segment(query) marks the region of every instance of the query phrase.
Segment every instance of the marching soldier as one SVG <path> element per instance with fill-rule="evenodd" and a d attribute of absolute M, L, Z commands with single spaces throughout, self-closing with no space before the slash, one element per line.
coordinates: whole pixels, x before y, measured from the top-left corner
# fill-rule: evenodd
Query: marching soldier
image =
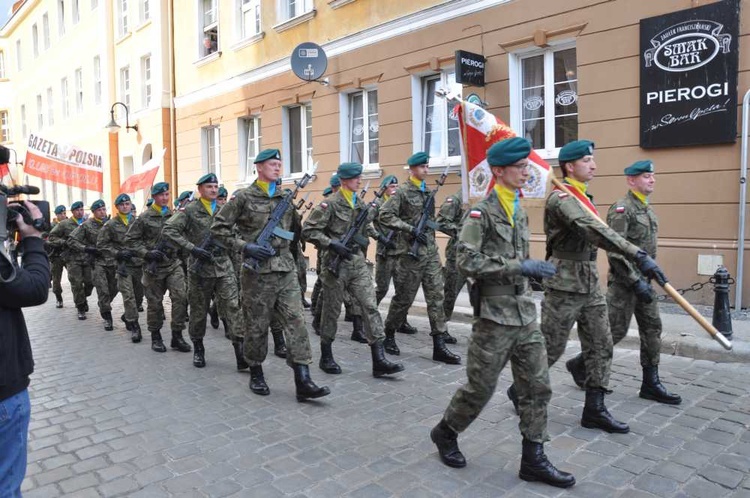
<path fill-rule="evenodd" d="M 126 245 L 140 258 L 144 260 L 143 282 L 147 301 L 147 325 L 152 341 L 152 349 L 156 352 L 167 352 L 160 331 L 165 319 L 164 315 L 163 300 L 165 293 L 169 291 L 171 303 L 171 338 L 170 347 L 181 352 L 191 352 L 191 347 L 185 341 L 182 335 L 185 326 L 187 310 L 187 303 L 185 277 L 177 249 L 171 245 L 167 239 L 162 236 L 162 227 L 173 214 L 168 205 L 170 197 L 169 184 L 165 182 L 160 182 L 153 185 L 151 191 L 153 202 L 131 225 L 125 239 Z"/>
<path fill-rule="evenodd" d="M 232 339 L 238 370 L 248 368 L 241 350 L 242 334 L 237 283 L 231 259 L 223 244 L 218 243 L 211 235 L 210 228 L 219 207 L 216 200 L 219 190 L 218 179 L 214 173 L 208 173 L 200 178 L 197 183 L 200 197 L 197 202 L 191 202 L 169 219 L 164 226 L 163 235 L 175 245 L 190 254 L 188 265 L 188 292 L 191 315 L 189 322 L 189 334 L 193 344 L 193 365 L 198 368 L 206 367 L 204 342 L 207 313 L 212 294 L 216 293 L 217 298 L 222 304 L 222 313 L 227 331 Z"/>
<path fill-rule="evenodd" d="M 63 303 L 61 282 L 63 270 L 65 266 L 65 262 L 62 256 L 62 248 L 50 246 L 50 251 L 49 258 L 51 267 L 52 283 L 52 290 L 56 297 L 56 308 L 63 308 Z M 60 205 L 54 209 L 55 219 L 52 223 L 52 229 L 61 222 L 68 219 L 66 213 L 66 206 Z"/>
<path fill-rule="evenodd" d="M 93 280 L 97 292 L 100 315 L 105 321 L 104 330 L 109 331 L 113 330 L 113 322 L 111 310 L 111 302 L 117 293 L 117 284 L 115 276 L 115 260 L 97 249 L 97 238 L 106 220 L 106 207 L 104 201 L 100 199 L 93 202 L 90 208 L 92 215 L 69 236 L 69 245 L 79 252 L 88 255 L 88 264 L 94 267 Z"/>
<path fill-rule="evenodd" d="M 243 306 L 246 328 L 243 347 L 245 357 L 248 361 L 251 375 L 249 387 L 254 394 L 267 395 L 271 392 L 263 375 L 262 364 L 267 354 L 269 322 L 274 311 L 280 315 L 286 336 L 287 362 L 294 371 L 297 401 L 318 398 L 331 394 L 328 387 L 319 387 L 310 379 L 309 365 L 312 361 L 310 344 L 305 325 L 295 264 L 290 249 L 290 240 L 277 237 L 272 240 L 272 248 L 257 244 L 257 238 L 267 223 L 274 209 L 283 199 L 283 194 L 276 184 L 283 171 L 280 153 L 277 149 L 266 149 L 258 154 L 255 160 L 258 177 L 253 184 L 237 193 L 236 197 L 228 202 L 216 216 L 211 232 L 224 245 L 260 262 L 258 274 L 243 267 L 241 285 Z M 295 210 L 290 206 L 283 214 L 279 228 L 291 232 L 299 221 Z"/>
<path fill-rule="evenodd" d="M 467 463 L 457 444 L 457 436 L 475 420 L 494 393 L 499 374 L 509 360 L 518 386 L 522 441 L 522 455 L 519 477 L 527 481 L 539 481 L 564 489 L 575 484 L 575 477 L 555 468 L 544 454 L 543 443 L 549 440 L 547 429 L 547 407 L 551 394 L 545 345 L 536 317 L 536 310 L 527 277 L 546 278 L 555 274 L 555 267 L 548 262 L 529 259 L 529 234 L 527 214 L 518 202 L 518 191 L 526 183 L 529 173 L 528 157 L 532 148 L 526 139 L 515 137 L 496 143 L 488 150 L 487 159 L 495 180 L 494 191 L 472 208 L 461 229 L 458 246 L 458 266 L 462 273 L 476 280 L 472 288 L 474 315 L 467 362 L 467 383 L 455 393 L 442 419 L 430 434 L 442 460 L 448 466 L 460 468 Z"/>
<path fill-rule="evenodd" d="M 88 264 L 88 254 L 78 251 L 68 245 L 68 240 L 73 231 L 79 227 L 84 221 L 84 207 L 82 201 L 76 201 L 71 206 L 71 217 L 58 223 L 51 231 L 48 242 L 53 247 L 62 251 L 61 255 L 64 260 L 79 320 L 85 320 L 88 309 L 87 299 L 93 291 L 93 270 L 92 265 Z"/>
<path fill-rule="evenodd" d="M 344 292 L 347 291 L 362 311 L 364 334 L 371 348 L 373 375 L 379 377 L 403 371 L 403 365 L 393 363 L 385 358 L 383 345 L 384 337 L 382 321 L 375 298 L 371 274 L 366 262 L 366 251 L 369 244 L 368 236 L 378 236 L 369 219 L 362 225 L 355 237 L 355 245 L 346 245 L 342 240 L 366 205 L 357 195 L 361 184 L 362 165 L 358 163 L 342 163 L 336 172 L 341 181 L 341 188 L 331 199 L 321 203 L 312 211 L 303 228 L 303 237 L 318 246 L 321 256 L 321 273 L 319 277 L 323 282 L 324 296 L 321 323 L 321 357 L 319 366 L 325 373 L 340 374 L 341 369 L 334 359 L 331 346 L 334 340 Z M 332 272 L 329 265 L 336 256 L 342 258 L 337 275 Z"/>
<path fill-rule="evenodd" d="M 638 323 L 641 346 L 640 358 L 643 374 L 639 397 L 673 405 L 681 404 L 681 396 L 668 392 L 660 380 L 658 370 L 660 357 L 662 328 L 658 305 L 648 279 L 630 262 L 617 253 L 608 253 L 609 265 L 607 304 L 613 344 L 617 344 L 626 336 L 634 312 Z M 624 170 L 629 190 L 625 197 L 614 203 L 608 211 L 607 221 L 610 227 L 631 243 L 644 249 L 652 258 L 656 259 L 658 222 L 655 214 L 649 204 L 649 196 L 654 191 L 655 177 L 653 163 L 649 160 L 635 162 Z M 581 354 L 567 362 L 577 384 L 582 388 L 586 373 Z"/>
<path fill-rule="evenodd" d="M 218 329 L 220 321 L 220 318 L 214 293 L 211 304 L 208 311 L 212 328 Z M 220 185 L 219 188 L 219 193 L 216 199 L 218 210 L 227 202 L 228 192 L 224 186 Z M 225 326 L 225 337 L 230 338 L 226 324 Z M 233 261 L 233 267 L 234 265 L 234 259 Z"/>
<path fill-rule="evenodd" d="M 131 341 L 138 344 L 142 339 L 142 335 L 139 322 L 137 294 L 136 290 L 137 286 L 141 286 L 142 272 L 142 260 L 136 256 L 135 252 L 128 248 L 125 242 L 126 235 L 129 228 L 135 220 L 132 210 L 132 203 L 128 194 L 119 194 L 115 200 L 115 205 L 117 212 L 110 220 L 106 222 L 99 232 L 97 240 L 97 249 L 109 259 L 117 262 L 116 277 L 118 290 L 122 296 L 124 308 L 124 319 L 127 330 L 131 332 Z"/>
<path fill-rule="evenodd" d="M 441 231 L 450 237 L 446 247 L 446 262 L 443 270 L 444 280 L 444 311 L 447 321 L 451 320 L 457 297 L 466 282 L 465 276 L 456 268 L 456 240 L 465 212 L 461 193 L 458 192 L 446 198 L 440 209 L 436 219 Z M 451 337 L 452 342 L 446 339 L 446 343 L 456 343 L 455 338 Z"/>
<path fill-rule="evenodd" d="M 417 152 L 407 160 L 410 171 L 409 181 L 398 188 L 393 196 L 380 208 L 379 221 L 384 228 L 403 232 L 393 253 L 399 256 L 394 274 L 395 294 L 391 302 L 385 324 L 385 349 L 388 353 L 398 355 L 400 351 L 395 340 L 395 331 L 405 321 L 409 309 L 421 284 L 427 305 L 433 343 L 433 360 L 450 364 L 460 364 L 461 357 L 449 351 L 445 344 L 447 330 L 443 306 L 443 292 L 442 269 L 433 229 L 425 229 L 418 237 L 420 248 L 416 258 L 408 254 L 410 244 L 417 236 L 415 229 L 424 208 L 429 192 L 424 181 L 428 173 L 429 156 L 423 152 Z M 434 210 L 429 217 L 434 221 Z"/>
<path fill-rule="evenodd" d="M 613 348 L 605 298 L 599 287 L 596 261 L 598 247 L 621 255 L 634 263 L 644 275 L 666 281 L 661 270 L 648 254 L 587 213 L 582 203 L 596 213 L 592 197 L 588 192 L 588 182 L 595 176 L 596 166 L 593 155 L 594 143 L 587 140 L 569 142 L 560 150 L 559 161 L 565 182 L 573 196 L 556 189 L 547 197 L 544 219 L 548 260 L 556 266 L 558 273 L 547 281 L 542 308 L 541 328 L 545 337 L 549 366 L 553 365 L 563 353 L 573 324 L 577 322 L 586 374 L 585 382 L 586 396 L 581 422 L 582 427 L 601 429 L 610 433 L 628 433 L 630 426 L 615 419 L 608 411 L 604 403 L 604 396 L 608 386 Z M 513 384 L 507 395 L 517 404 Z"/>
<path fill-rule="evenodd" d="M 316 276 L 318 277 L 312 291 L 311 298 L 311 307 L 313 315 L 312 327 L 317 335 L 320 335 L 320 321 L 322 309 L 321 291 L 322 289 L 322 280 L 320 280 L 321 264 L 321 255 L 319 251 L 316 260 Z M 322 193 L 324 200 L 338 191 L 341 185 L 337 174 L 334 173 L 329 182 L 329 186 L 324 189 Z"/>

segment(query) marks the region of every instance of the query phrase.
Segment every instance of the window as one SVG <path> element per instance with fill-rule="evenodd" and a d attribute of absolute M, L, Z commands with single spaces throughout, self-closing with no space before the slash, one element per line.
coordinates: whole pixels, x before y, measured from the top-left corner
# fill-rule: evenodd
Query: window
<path fill-rule="evenodd" d="M 511 58 L 511 125 L 533 144 L 543 158 L 555 158 L 563 144 L 578 138 L 578 107 L 576 50 L 574 46 L 564 45 L 530 53 L 518 54 Z"/>
<path fill-rule="evenodd" d="M 47 107 L 48 123 L 50 126 L 54 125 L 54 118 L 53 91 L 51 87 L 47 87 Z"/>
<path fill-rule="evenodd" d="M 91 0 L 91 9 L 93 10 L 97 8 L 98 6 L 98 0 Z"/>
<path fill-rule="evenodd" d="M 128 32 L 128 4 L 127 0 L 118 0 L 117 12 L 118 18 L 118 36 L 121 37 L 125 36 Z"/>
<path fill-rule="evenodd" d="M 28 135 L 27 123 L 26 112 L 26 106 L 27 105 L 23 104 L 20 109 L 21 113 L 21 122 L 23 139 L 26 139 Z"/>
<path fill-rule="evenodd" d="M 102 89 L 101 66 L 100 57 L 95 55 L 93 63 L 94 96 L 95 106 L 101 104 L 102 100 Z"/>
<path fill-rule="evenodd" d="M 312 0 L 279 0 L 279 12 L 281 16 L 280 21 L 285 21 L 313 10 L 313 4 Z"/>
<path fill-rule="evenodd" d="M 201 0 L 202 15 L 201 49 L 200 54 L 202 58 L 218 51 L 218 0 Z"/>
<path fill-rule="evenodd" d="M 69 91 L 68 82 L 67 78 L 62 78 L 61 83 L 61 92 L 62 110 L 62 114 L 63 118 L 67 118 L 70 116 L 69 95 Z"/>
<path fill-rule="evenodd" d="M 65 0 L 58 0 L 58 33 L 61 38 L 65 33 Z"/>
<path fill-rule="evenodd" d="M 423 77 L 419 82 L 420 88 L 416 91 L 421 92 L 419 109 L 414 109 L 421 114 L 414 120 L 419 123 L 415 128 L 414 144 L 420 144 L 420 148 L 429 154 L 431 165 L 460 164 L 460 140 L 459 125 L 457 117 L 453 111 L 454 103 L 448 101 L 444 98 L 436 95 L 436 91 L 443 89 L 460 94 L 463 87 L 455 82 L 455 73 L 451 71 Z"/>
<path fill-rule="evenodd" d="M 254 159 L 261 150 L 262 135 L 261 130 L 261 117 L 248 117 L 239 119 L 240 143 L 239 142 L 240 157 L 240 163 L 242 170 L 240 173 L 240 181 L 249 181 L 256 174 L 254 166 Z"/>
<path fill-rule="evenodd" d="M 0 49 L 0 79 L 2 79 L 6 78 L 5 62 L 5 58 L 4 51 Z"/>
<path fill-rule="evenodd" d="M 150 4 L 149 0 L 140 0 L 139 9 L 140 22 L 143 23 L 150 19 Z"/>
<path fill-rule="evenodd" d="M 77 24 L 80 20 L 80 15 L 79 0 L 72 0 L 73 5 L 72 10 L 72 24 Z"/>
<path fill-rule="evenodd" d="M 220 126 L 209 126 L 202 128 L 203 157 L 204 173 L 214 173 L 218 176 L 220 176 L 221 165 L 220 146 Z"/>
<path fill-rule="evenodd" d="M 130 109 L 130 77 L 129 66 L 126 66 L 120 69 L 120 100 Z"/>
<path fill-rule="evenodd" d="M 78 68 L 75 72 L 75 81 L 76 103 L 76 109 L 77 113 L 81 113 L 83 110 L 83 85 L 82 68 Z"/>
<path fill-rule="evenodd" d="M 39 55 L 39 36 L 37 24 L 35 23 L 32 27 L 32 33 L 33 51 L 34 57 L 38 57 Z"/>
<path fill-rule="evenodd" d="M 9 142 L 10 140 L 9 112 L 6 110 L 0 110 L 0 142 Z"/>
<path fill-rule="evenodd" d="M 312 166 L 312 107 L 310 103 L 302 105 L 286 107 L 284 115 L 284 157 L 287 158 L 285 176 L 296 175 L 302 174 Z"/>
<path fill-rule="evenodd" d="M 358 162 L 366 166 L 377 167 L 379 160 L 379 131 L 377 90 L 373 89 L 358 92 L 347 95 L 348 120 L 347 126 L 348 142 L 346 149 L 348 153 L 347 161 Z"/>
<path fill-rule="evenodd" d="M 241 23 L 240 36 L 243 39 L 249 38 L 258 34 L 261 32 L 261 0 L 240 0 L 240 14 L 239 18 Z"/>
<path fill-rule="evenodd" d="M 142 104 L 144 108 L 150 107 L 152 98 L 151 65 L 151 59 L 150 54 L 141 58 L 142 92 Z"/>
<path fill-rule="evenodd" d="M 22 61 L 22 57 L 21 40 L 17 40 L 16 43 L 16 51 L 17 67 L 17 71 L 22 71 L 23 67 Z"/>
<path fill-rule="evenodd" d="M 43 37 L 44 49 L 47 50 L 50 48 L 50 33 L 49 16 L 47 12 L 43 16 Z"/>
<path fill-rule="evenodd" d="M 37 126 L 39 130 L 43 130 L 44 120 L 42 102 L 42 96 L 43 95 L 39 94 L 36 96 L 37 110 Z"/>

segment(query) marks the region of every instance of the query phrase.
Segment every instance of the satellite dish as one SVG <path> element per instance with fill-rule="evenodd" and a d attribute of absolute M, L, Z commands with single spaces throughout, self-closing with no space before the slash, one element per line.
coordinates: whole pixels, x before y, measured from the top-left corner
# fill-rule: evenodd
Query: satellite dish
<path fill-rule="evenodd" d="M 322 77 L 327 68 L 327 57 L 321 46 L 311 42 L 305 42 L 298 45 L 293 51 L 291 57 L 291 68 L 295 75 L 301 79 L 307 81 L 315 81 Z"/>

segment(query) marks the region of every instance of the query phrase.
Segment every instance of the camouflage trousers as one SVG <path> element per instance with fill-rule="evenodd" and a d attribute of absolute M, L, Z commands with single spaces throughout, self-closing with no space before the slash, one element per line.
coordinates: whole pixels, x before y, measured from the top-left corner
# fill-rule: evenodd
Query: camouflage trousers
<path fill-rule="evenodd" d="M 104 265 L 96 263 L 94 270 L 94 285 L 97 291 L 98 305 L 100 313 L 111 313 L 111 303 L 118 291 L 117 281 L 115 273 L 116 267 L 111 265 Z"/>
<path fill-rule="evenodd" d="M 542 302 L 541 329 L 546 342 L 549 365 L 551 366 L 561 357 L 565 350 L 570 331 L 576 322 L 587 374 L 585 388 L 607 388 L 609 379 L 613 350 L 612 338 L 610 331 L 605 297 L 598 288 L 590 294 L 575 293 L 551 289 L 547 289 Z"/>
<path fill-rule="evenodd" d="M 466 283 L 467 279 L 457 268 L 455 253 L 446 259 L 446 263 L 443 270 L 444 280 L 444 302 L 443 306 L 445 315 L 447 321 L 451 320 L 457 298 L 461 290 Z"/>
<path fill-rule="evenodd" d="M 547 358 L 543 336 L 536 321 L 524 326 L 510 326 L 500 325 L 492 321 L 476 317 L 473 322 L 467 355 L 467 382 L 455 393 L 444 414 L 444 421 L 457 432 L 464 432 L 477 417 L 494 394 L 498 378 L 509 359 L 519 400 L 520 432 L 528 440 L 541 443 L 549 440 L 547 429 L 547 408 L 551 395 Z"/>
<path fill-rule="evenodd" d="M 117 285 L 123 301 L 125 318 L 128 322 L 138 321 L 139 317 L 138 310 L 138 298 L 136 289 L 141 288 L 141 296 L 143 291 L 143 287 L 141 281 L 143 274 L 141 266 L 131 266 L 127 265 L 125 275 L 117 273 Z"/>
<path fill-rule="evenodd" d="M 339 267 L 339 277 L 334 276 L 327 268 L 322 271 L 321 278 L 323 282 L 323 292 L 325 296 L 322 307 L 321 324 L 321 342 L 332 343 L 335 339 L 337 328 L 337 321 L 341 311 L 341 306 L 346 294 L 356 306 L 352 308 L 357 310 L 356 315 L 363 318 L 364 335 L 370 345 L 384 338 L 384 331 L 383 322 L 376 302 L 371 273 L 366 263 L 364 256 L 358 254 L 348 261 L 342 261 Z"/>
<path fill-rule="evenodd" d="M 303 254 L 300 254 L 295 260 L 297 267 L 297 277 L 303 299 L 307 290 L 307 262 Z"/>
<path fill-rule="evenodd" d="M 187 320 L 187 290 L 184 273 L 181 263 L 179 259 L 166 267 L 158 267 L 154 275 L 144 270 L 142 280 L 148 305 L 147 310 L 147 327 L 150 332 L 160 331 L 164 321 L 162 317 L 164 313 L 163 301 L 165 294 L 169 291 L 171 306 L 171 321 L 170 326 L 172 331 L 183 331 Z"/>
<path fill-rule="evenodd" d="M 607 304 L 613 344 L 617 344 L 626 336 L 633 314 L 635 314 L 640 338 L 640 362 L 643 367 L 658 366 L 660 361 L 662 324 L 657 301 L 648 304 L 638 300 L 630 287 L 619 283 L 614 283 L 609 285 L 607 296 Z"/>
<path fill-rule="evenodd" d="M 52 283 L 52 289 L 54 294 L 58 297 L 62 297 L 62 289 L 61 282 L 63 270 L 65 267 L 65 263 L 63 259 L 59 258 L 50 258 L 51 273 Z"/>
<path fill-rule="evenodd" d="M 378 305 L 386 295 L 389 289 L 390 283 L 398 260 L 397 256 L 376 255 L 375 273 L 376 299 Z"/>
<path fill-rule="evenodd" d="M 312 360 L 311 349 L 308 334 L 305 325 L 299 285 L 295 271 L 257 274 L 244 270 L 242 277 L 242 305 L 246 330 L 244 335 L 243 350 L 245 358 L 251 366 L 261 365 L 267 356 L 268 348 L 268 332 L 272 316 L 276 312 L 281 321 L 288 353 L 287 362 L 290 366 L 294 364 L 310 364 Z"/>
<path fill-rule="evenodd" d="M 421 284 L 427 306 L 427 311 L 431 329 L 431 335 L 437 335 L 447 332 L 443 307 L 443 288 L 442 267 L 438 253 L 421 255 L 419 259 L 415 259 L 406 254 L 400 255 L 393 275 L 395 287 L 395 294 L 391 302 L 385 324 L 385 330 L 395 330 L 406 321 L 408 312 Z"/>
<path fill-rule="evenodd" d="M 87 262 L 83 261 L 70 261 L 66 263 L 66 267 L 75 305 L 79 310 L 84 308 L 87 303 L 87 299 L 91 294 L 94 288 L 93 279 L 93 273 L 91 265 Z"/>
<path fill-rule="evenodd" d="M 189 272 L 188 281 L 188 299 L 190 314 L 188 330 L 191 339 L 204 339 L 206 330 L 207 314 L 211 299 L 215 292 L 217 305 L 220 310 L 221 317 L 225 320 L 229 335 L 234 340 L 242 340 L 242 321 L 239 303 L 239 293 L 235 275 L 231 273 L 218 277 L 203 277 L 193 272 Z"/>

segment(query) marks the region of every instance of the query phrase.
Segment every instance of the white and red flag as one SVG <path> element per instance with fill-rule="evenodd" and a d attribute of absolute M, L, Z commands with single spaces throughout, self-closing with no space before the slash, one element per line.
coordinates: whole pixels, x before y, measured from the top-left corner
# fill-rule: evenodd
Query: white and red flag
<path fill-rule="evenodd" d="M 101 154 L 85 150 L 78 146 L 54 142 L 31 133 L 28 140 L 26 157 L 24 163 L 24 173 L 55 182 L 101 193 L 103 189 L 103 159 Z"/>
<path fill-rule="evenodd" d="M 163 149 L 160 155 L 156 157 L 154 157 L 143 165 L 143 171 L 132 175 L 125 180 L 120 188 L 120 193 L 125 193 L 134 194 L 136 191 L 149 189 L 153 184 L 158 171 L 162 164 L 166 149 Z"/>

